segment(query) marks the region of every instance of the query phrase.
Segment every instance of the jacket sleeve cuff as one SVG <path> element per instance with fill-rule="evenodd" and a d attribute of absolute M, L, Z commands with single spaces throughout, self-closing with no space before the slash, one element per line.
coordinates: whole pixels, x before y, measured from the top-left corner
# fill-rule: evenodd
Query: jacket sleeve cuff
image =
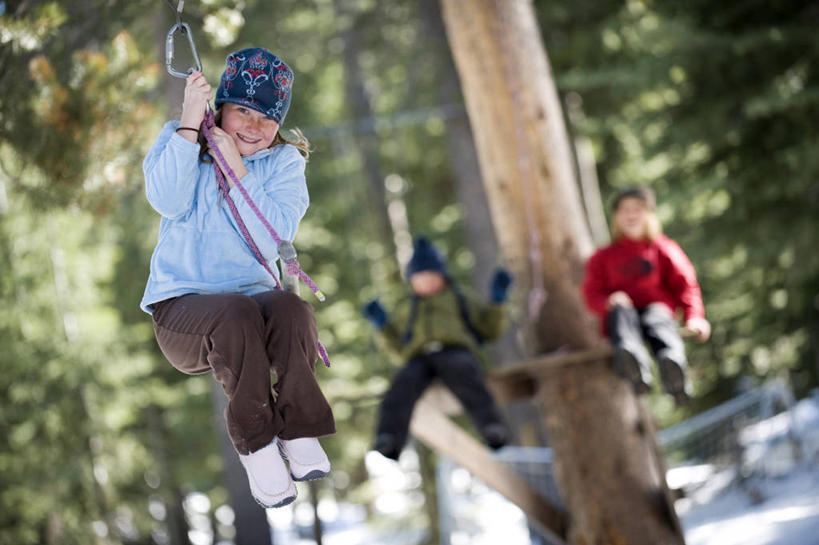
<path fill-rule="evenodd" d="M 194 153 L 198 155 L 200 148 L 200 144 L 197 142 L 191 142 L 183 137 L 183 136 L 176 131 L 177 125 L 172 126 L 173 131 L 174 131 L 169 140 L 169 144 L 184 152 Z"/>

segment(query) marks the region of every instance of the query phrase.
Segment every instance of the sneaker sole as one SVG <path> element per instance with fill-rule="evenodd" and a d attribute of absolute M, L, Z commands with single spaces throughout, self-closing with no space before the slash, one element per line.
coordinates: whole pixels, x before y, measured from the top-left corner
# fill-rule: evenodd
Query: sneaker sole
<path fill-rule="evenodd" d="M 296 495 L 289 496 L 277 503 L 271 505 L 266 503 L 262 501 L 253 494 L 253 497 L 257 504 L 266 509 L 283 507 L 290 504 L 296 500 Z"/>
<path fill-rule="evenodd" d="M 294 481 L 299 482 L 314 481 L 328 476 L 330 473 L 328 470 L 327 472 L 316 469 L 309 472 L 305 475 L 301 477 L 298 477 L 291 472 L 291 477 Z"/>

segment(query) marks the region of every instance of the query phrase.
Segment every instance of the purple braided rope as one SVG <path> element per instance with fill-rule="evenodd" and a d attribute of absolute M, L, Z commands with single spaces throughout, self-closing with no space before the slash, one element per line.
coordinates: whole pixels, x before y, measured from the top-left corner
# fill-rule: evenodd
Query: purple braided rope
<path fill-rule="evenodd" d="M 240 182 L 234 171 L 230 167 L 213 139 L 210 129 L 215 126 L 214 113 L 209 107 L 200 128 L 207 142 L 219 161 L 224 165 L 228 175 L 239 189 L 240 192 L 257 217 L 266 228 L 275 242 L 279 244 L 282 240 L 260 211 Z M 257 260 L 273 278 L 277 289 L 282 289 L 281 283 L 264 258 L 241 217 L 239 211 L 229 193 L 230 188 L 218 164 L 214 161 L 214 169 L 219 186 L 237 223 L 244 238 L 250 247 Z M 294 261 L 286 264 L 287 274 L 298 276 L 322 301 L 324 298 L 318 287 L 307 274 L 300 269 L 298 262 Z M 318 341 L 318 351 L 323 361 L 328 368 L 331 364 L 328 354 L 322 343 Z"/>
<path fill-rule="evenodd" d="M 315 294 L 319 295 L 320 291 L 318 287 L 309 276 L 300 269 L 297 260 L 286 264 L 286 270 L 288 274 L 298 276 Z M 322 295 L 319 300 L 324 300 Z"/>
<path fill-rule="evenodd" d="M 224 159 L 220 150 L 215 146 L 209 128 L 213 125 L 214 113 L 209 110 L 203 123 L 209 125 L 206 128 L 205 137 L 219 160 L 225 167 L 227 174 L 234 183 L 255 215 L 263 225 L 276 243 L 279 244 L 282 240 L 275 230 L 258 208 L 245 189 L 234 172 Z M 297 276 L 305 282 L 305 283 L 321 301 L 323 298 L 318 287 L 306 273 L 300 269 L 298 261 L 288 264 L 287 269 L 289 273 Z M 291 272 L 291 266 L 295 266 L 295 272 Z M 217 176 L 221 176 L 222 172 L 218 172 Z"/>
<path fill-rule="evenodd" d="M 228 194 L 229 187 L 220 169 L 215 164 L 216 177 L 221 190 L 226 198 L 229 207 L 233 215 L 236 220 L 242 234 L 257 259 L 274 279 L 277 289 L 281 289 L 281 285 L 278 278 L 269 266 L 255 242 L 252 238 L 246 225 L 241 217 L 235 204 Z M 217 149 L 211 135 L 209 128 L 205 125 L 208 120 L 212 121 L 212 113 L 210 119 L 206 115 L 206 121 L 203 121 L 202 130 L 205 137 L 212 149 Z"/>

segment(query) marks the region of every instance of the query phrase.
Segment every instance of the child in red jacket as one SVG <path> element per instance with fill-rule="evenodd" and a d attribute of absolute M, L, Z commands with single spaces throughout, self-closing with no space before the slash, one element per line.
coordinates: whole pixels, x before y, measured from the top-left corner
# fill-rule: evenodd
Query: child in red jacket
<path fill-rule="evenodd" d="M 687 361 L 683 342 L 677 328 L 675 312 L 681 308 L 686 328 L 702 342 L 710 336 L 710 324 L 705 318 L 701 294 L 694 269 L 686 255 L 674 241 L 662 234 L 659 222 L 654 212 L 655 202 L 654 192 L 644 186 L 622 190 L 615 198 L 612 231 L 614 242 L 598 251 L 588 260 L 583 285 L 583 292 L 587 307 L 600 316 L 603 332 L 609 336 L 615 351 L 615 371 L 633 383 L 637 393 L 649 392 L 651 383 L 650 358 L 644 343 L 648 343 L 657 359 L 661 380 L 665 389 L 680 405 L 690 400 L 690 384 L 686 376 Z"/>

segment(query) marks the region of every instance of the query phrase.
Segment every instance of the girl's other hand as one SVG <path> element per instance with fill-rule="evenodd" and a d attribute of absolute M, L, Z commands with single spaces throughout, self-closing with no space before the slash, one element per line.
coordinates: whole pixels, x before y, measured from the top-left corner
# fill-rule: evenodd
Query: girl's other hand
<path fill-rule="evenodd" d="M 634 306 L 632 301 L 628 294 L 623 291 L 617 291 L 608 296 L 607 303 L 607 309 L 611 309 L 617 306 L 621 306 L 627 308 L 631 308 Z"/>
<path fill-rule="evenodd" d="M 240 180 L 247 172 L 240 153 L 233 138 L 226 132 L 218 127 L 214 127 L 210 130 L 215 143 L 227 164 L 233 171 Z M 226 166 L 220 161 L 214 150 L 209 147 L 208 152 L 216 161 L 225 176 L 230 187 L 232 188 L 234 183 L 228 174 Z"/>
<path fill-rule="evenodd" d="M 211 99 L 211 87 L 204 76 L 201 72 L 195 71 L 187 78 L 185 87 L 181 121 L 179 126 L 189 127 L 198 129 L 204 118 L 209 100 Z"/>
<path fill-rule="evenodd" d="M 703 342 L 709 339 L 711 332 L 711 325 L 705 318 L 695 317 L 686 321 L 685 328 L 689 331 L 696 337 L 698 341 Z"/>

